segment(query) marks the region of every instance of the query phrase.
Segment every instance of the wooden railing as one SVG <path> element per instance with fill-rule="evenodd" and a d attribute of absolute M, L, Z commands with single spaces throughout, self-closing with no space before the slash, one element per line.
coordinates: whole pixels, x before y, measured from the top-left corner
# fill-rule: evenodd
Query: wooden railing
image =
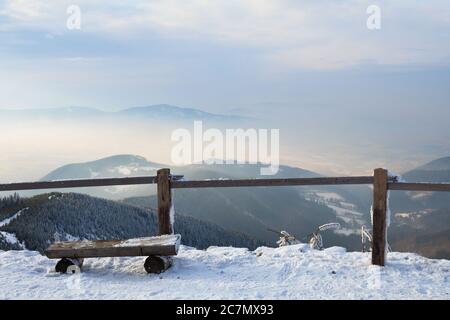
<path fill-rule="evenodd" d="M 198 180 L 182 180 L 183 176 L 170 174 L 170 169 L 159 169 L 156 176 L 118 178 L 88 179 L 48 181 L 0 184 L 0 191 L 11 191 L 89 187 L 148 184 L 157 184 L 158 220 L 159 234 L 169 234 L 173 232 L 170 212 L 172 205 L 172 189 L 199 188 L 248 187 L 302 186 L 321 185 L 373 185 L 373 205 L 372 264 L 385 266 L 386 225 L 387 197 L 388 190 L 419 191 L 445 191 L 450 192 L 450 184 L 428 183 L 410 183 L 400 182 L 394 177 L 389 177 L 386 169 L 374 169 L 374 176 L 334 177 L 300 178 L 240 179 Z"/>

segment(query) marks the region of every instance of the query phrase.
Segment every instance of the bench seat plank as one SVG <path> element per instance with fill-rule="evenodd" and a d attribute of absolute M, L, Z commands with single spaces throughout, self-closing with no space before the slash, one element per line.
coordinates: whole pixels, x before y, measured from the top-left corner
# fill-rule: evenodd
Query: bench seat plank
<path fill-rule="evenodd" d="M 178 233 L 177 235 L 167 235 L 151 237 L 147 237 L 124 240 L 102 240 L 88 241 L 90 240 L 75 241 L 57 242 L 49 246 L 45 252 L 46 256 L 51 259 L 64 258 L 83 258 L 106 257 L 141 256 L 172 256 L 177 254 L 180 243 L 181 237 Z"/>

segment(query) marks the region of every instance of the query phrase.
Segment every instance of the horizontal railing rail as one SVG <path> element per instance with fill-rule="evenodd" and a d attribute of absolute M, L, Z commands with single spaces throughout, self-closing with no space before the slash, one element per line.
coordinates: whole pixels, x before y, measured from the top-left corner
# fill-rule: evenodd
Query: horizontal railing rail
<path fill-rule="evenodd" d="M 320 185 L 346 185 L 369 184 L 373 184 L 373 176 L 358 176 L 354 177 L 328 177 L 306 178 L 283 178 L 261 179 L 229 179 L 207 180 L 189 180 L 171 181 L 171 187 L 179 189 L 184 188 L 211 188 L 234 187 L 260 187 L 267 186 L 265 187 L 278 186 L 297 186 Z"/>
<path fill-rule="evenodd" d="M 88 187 L 114 186 L 121 185 L 129 185 L 152 184 L 157 183 L 157 176 L 141 176 L 139 177 L 109 178 L 89 179 L 81 179 L 63 180 L 49 181 L 27 182 L 0 184 L 0 191 L 17 191 L 28 190 L 51 189 L 71 188 Z M 170 179 L 174 181 L 184 178 L 180 175 L 172 175 Z"/>
<path fill-rule="evenodd" d="M 388 189 L 391 190 L 414 191 L 434 191 L 432 192 L 439 191 L 437 192 L 442 191 L 450 192 L 450 184 L 446 183 L 416 183 L 396 182 L 390 182 L 392 183 L 388 183 Z"/>
<path fill-rule="evenodd" d="M 281 178 L 259 179 L 233 179 L 201 180 L 182 180 L 184 175 L 171 175 L 171 188 L 177 189 L 196 188 L 215 188 L 238 187 L 261 187 L 284 186 L 303 186 L 326 185 L 369 185 L 373 184 L 374 180 L 373 176 L 333 177 L 301 178 Z M 141 176 L 137 177 L 111 178 L 85 179 L 78 179 L 14 183 L 0 184 L 0 192 L 5 191 L 13 191 L 73 188 L 130 185 L 153 184 L 157 184 L 157 176 Z M 388 190 L 415 191 L 445 191 L 450 192 L 450 183 L 416 183 L 396 182 L 388 181 Z"/>

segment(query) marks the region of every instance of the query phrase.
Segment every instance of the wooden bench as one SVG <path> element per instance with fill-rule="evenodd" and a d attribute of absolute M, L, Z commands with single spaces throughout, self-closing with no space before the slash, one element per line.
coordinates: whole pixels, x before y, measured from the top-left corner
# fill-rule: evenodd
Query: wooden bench
<path fill-rule="evenodd" d="M 172 263 L 170 256 L 177 255 L 180 242 L 182 236 L 178 235 L 164 235 L 160 236 L 139 238 L 124 240 L 100 240 L 92 241 L 86 240 L 78 241 L 58 242 L 51 245 L 45 251 L 46 256 L 51 259 L 61 259 L 56 265 L 55 270 L 62 273 L 71 272 L 76 272 L 81 270 L 84 258 L 113 257 L 140 256 L 148 256 L 144 264 L 145 270 L 149 273 L 161 273 L 170 267 Z"/>

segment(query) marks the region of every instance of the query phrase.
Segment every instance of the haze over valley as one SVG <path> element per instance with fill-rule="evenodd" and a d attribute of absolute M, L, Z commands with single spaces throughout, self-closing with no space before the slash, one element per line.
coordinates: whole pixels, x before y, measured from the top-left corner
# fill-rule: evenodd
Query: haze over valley
<path fill-rule="evenodd" d="M 0 110 L 0 143 L 4 151 L 0 155 L 0 174 L 3 182 L 14 181 L 30 181 L 38 179 L 54 168 L 71 162 L 83 162 L 116 154 L 138 154 L 154 161 L 172 166 L 171 151 L 176 143 L 170 139 L 172 132 L 179 128 L 185 128 L 192 132 L 195 120 L 201 120 L 205 128 L 217 128 L 223 132 L 227 129 L 271 129 L 276 128 L 280 129 L 280 163 L 308 169 L 330 175 L 347 175 L 370 174 L 375 167 L 385 167 L 397 172 L 404 172 L 428 161 L 447 155 L 447 132 L 440 135 L 439 144 L 417 143 L 417 139 L 433 139 L 428 132 L 409 140 L 397 140 L 407 136 L 407 130 L 401 135 L 390 135 L 385 131 L 370 131 L 370 125 L 358 135 L 350 135 L 335 127 L 335 134 L 325 132 L 320 121 L 313 117 L 260 117 L 242 116 L 238 114 L 214 114 L 195 109 L 164 105 L 154 105 L 146 107 L 131 108 L 113 112 L 108 112 L 93 108 L 82 108 L 78 107 L 41 109 L 9 110 Z M 374 140 L 387 138 L 387 142 L 381 146 Z M 390 129 L 399 132 L 401 123 L 398 128 L 394 126 Z"/>

